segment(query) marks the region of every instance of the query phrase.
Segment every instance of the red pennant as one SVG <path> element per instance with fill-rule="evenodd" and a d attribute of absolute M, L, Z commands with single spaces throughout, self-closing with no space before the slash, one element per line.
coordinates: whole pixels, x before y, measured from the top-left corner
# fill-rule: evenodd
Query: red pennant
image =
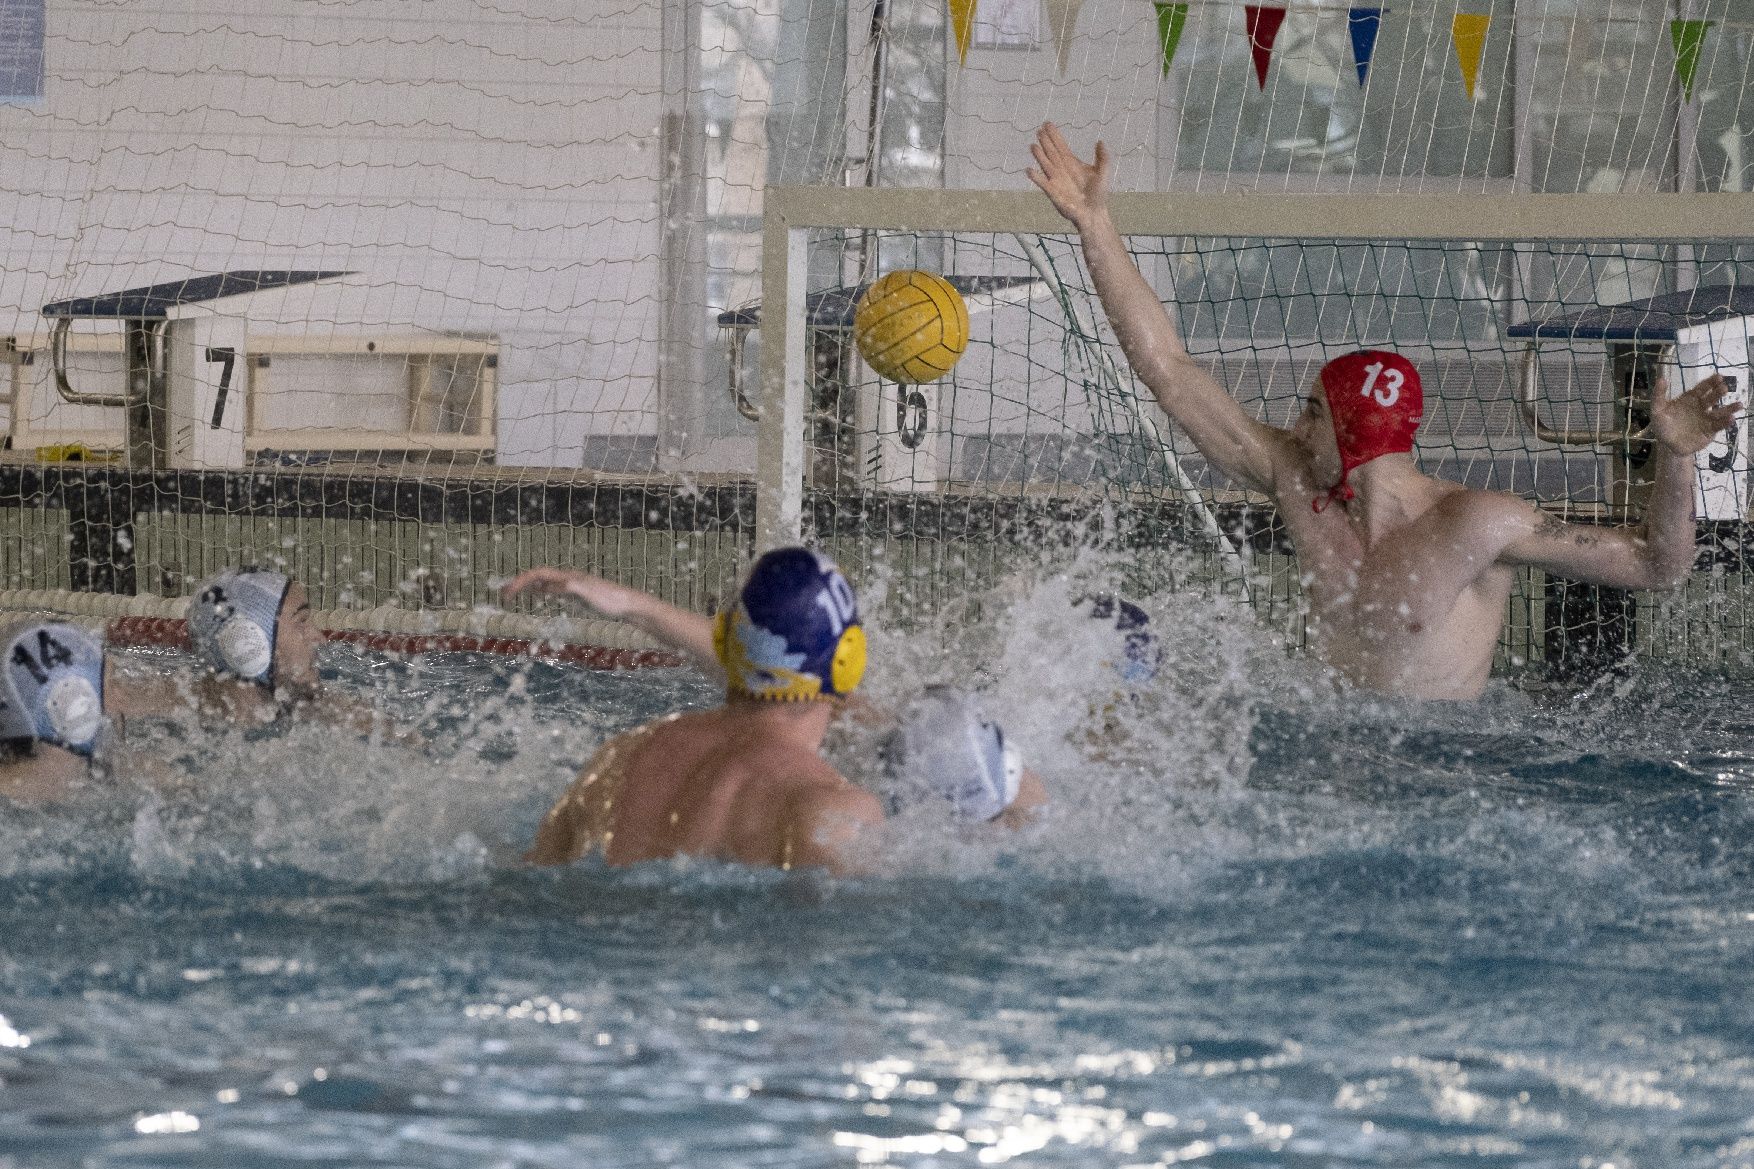
<path fill-rule="evenodd" d="M 1264 90 L 1274 43 L 1288 9 L 1283 6 L 1245 5 L 1245 18 L 1256 72 L 1260 88 Z"/>

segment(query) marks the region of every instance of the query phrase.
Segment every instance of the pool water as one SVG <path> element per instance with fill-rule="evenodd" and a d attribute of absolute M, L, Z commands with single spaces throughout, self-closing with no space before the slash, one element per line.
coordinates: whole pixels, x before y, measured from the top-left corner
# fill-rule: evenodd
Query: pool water
<path fill-rule="evenodd" d="M 361 743 L 313 728 L 212 740 L 166 727 L 149 736 L 140 776 L 180 780 L 154 793 L 127 777 L 89 803 L 58 809 L 0 808 L 0 1166 L 632 1166 L 1047 1165 L 1691 1167 L 1754 1164 L 1754 1010 L 1744 986 L 1754 951 L 1754 715 L 1745 683 L 1648 671 L 1574 701 L 1499 690 L 1472 707 L 1426 707 L 1343 692 L 1214 602 L 1158 610 L 1178 666 L 1138 708 L 1110 701 L 1085 646 L 1047 604 L 1021 607 L 986 643 L 976 631 L 883 638 L 873 689 L 888 700 L 927 680 L 981 681 L 1056 792 L 1047 820 L 1020 836 L 956 830 L 934 807 L 909 808 L 867 852 L 876 876 L 840 881 L 689 863 L 529 871 L 515 862 L 542 812 L 601 737 L 658 711 L 714 698 L 686 671 L 604 674 L 460 654 L 405 665 L 332 647 L 327 673 L 428 733 L 423 752 Z M 171 664 L 137 652 L 133 669 Z"/>

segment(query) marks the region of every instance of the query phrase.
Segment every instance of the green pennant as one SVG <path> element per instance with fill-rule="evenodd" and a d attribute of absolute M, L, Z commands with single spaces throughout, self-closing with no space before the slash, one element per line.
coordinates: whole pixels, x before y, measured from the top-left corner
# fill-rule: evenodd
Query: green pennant
<path fill-rule="evenodd" d="M 1175 3 L 1155 2 L 1162 60 L 1161 74 L 1166 77 L 1183 32 L 1189 8 L 1189 3 Z"/>
<path fill-rule="evenodd" d="M 1704 20 L 1685 20 L 1677 19 L 1671 21 L 1671 35 L 1675 56 L 1675 70 L 1682 84 L 1685 100 L 1691 101 L 1693 97 L 1696 74 L 1706 33 L 1717 22 Z"/>

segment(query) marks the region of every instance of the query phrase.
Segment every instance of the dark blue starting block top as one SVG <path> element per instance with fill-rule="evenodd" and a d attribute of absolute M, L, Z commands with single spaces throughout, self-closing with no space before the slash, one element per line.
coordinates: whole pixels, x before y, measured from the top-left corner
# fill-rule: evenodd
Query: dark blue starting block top
<path fill-rule="evenodd" d="M 171 308 L 246 293 L 271 290 L 352 274 L 347 271 L 321 270 L 237 270 L 185 279 L 91 297 L 54 302 L 43 307 L 42 316 L 54 318 L 164 319 Z"/>
<path fill-rule="evenodd" d="M 1513 339 L 1554 338 L 1589 340 L 1674 342 L 1680 329 L 1741 316 L 1754 316 L 1754 287 L 1725 286 L 1702 287 L 1613 306 L 1599 306 L 1542 321 L 1527 321 L 1509 328 L 1505 334 Z"/>
<path fill-rule="evenodd" d="M 863 283 L 810 293 L 806 296 L 806 322 L 809 327 L 851 329 L 857 302 L 871 285 Z M 1034 276 L 947 276 L 947 280 L 961 293 L 972 308 L 984 307 L 999 299 L 1021 299 L 1021 294 L 1041 278 Z M 760 327 L 761 306 L 757 304 L 723 311 L 716 317 L 719 328 L 755 329 Z"/>

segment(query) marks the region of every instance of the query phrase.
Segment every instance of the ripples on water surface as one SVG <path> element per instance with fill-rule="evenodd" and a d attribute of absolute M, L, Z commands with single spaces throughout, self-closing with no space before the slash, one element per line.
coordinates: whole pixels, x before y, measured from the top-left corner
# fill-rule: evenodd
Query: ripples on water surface
<path fill-rule="evenodd" d="M 1051 605 L 1012 620 L 1002 649 L 951 638 L 891 639 L 875 680 L 879 698 L 988 660 L 992 692 L 1060 797 L 1049 821 L 1023 838 L 958 837 L 928 809 L 911 810 L 873 849 L 881 876 L 835 883 L 691 864 L 528 872 L 513 860 L 547 804 L 602 735 L 711 692 L 682 672 L 605 675 L 461 656 L 402 666 L 337 650 L 330 667 L 432 731 L 425 755 L 361 746 L 318 731 L 214 743 L 168 736 L 153 748 L 194 786 L 159 799 L 128 791 L 96 808 L 0 812 L 0 1166 L 1128 1165 L 1685 1167 L 1754 1164 L 1754 1018 L 1744 986 L 1754 945 L 1754 724 L 1744 683 L 1650 674 L 1579 709 L 1501 691 L 1471 709 L 1426 709 L 1329 692 L 1217 608 L 1181 605 L 1168 626 L 1180 666 L 1127 737 L 1093 742 L 1101 683 Z"/>

